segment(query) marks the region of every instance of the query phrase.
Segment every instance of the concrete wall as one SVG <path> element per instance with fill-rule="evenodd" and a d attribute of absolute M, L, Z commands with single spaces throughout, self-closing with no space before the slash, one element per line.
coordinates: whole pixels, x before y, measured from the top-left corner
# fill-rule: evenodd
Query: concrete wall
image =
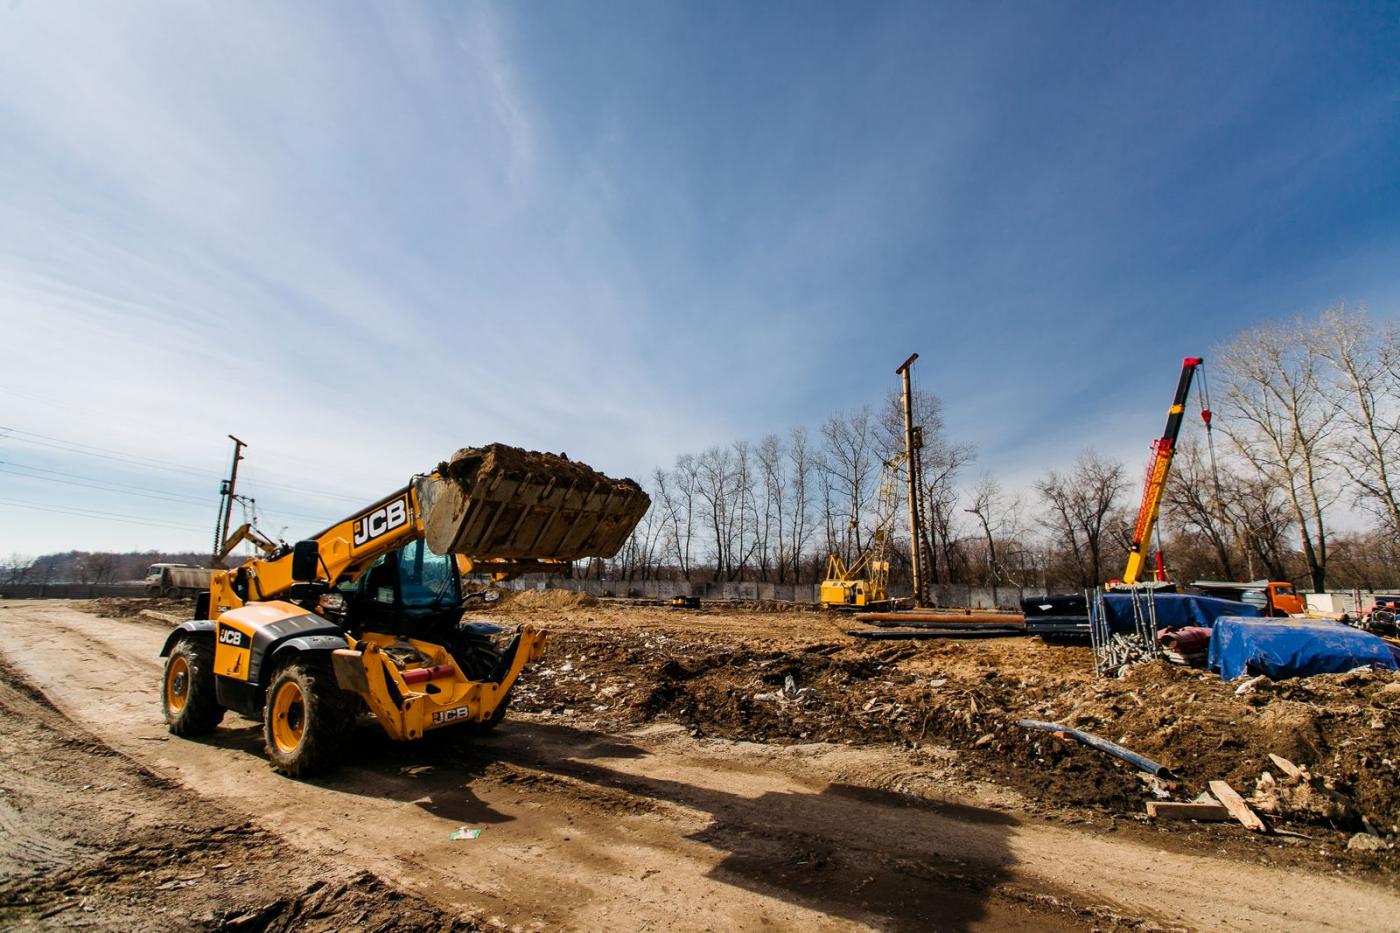
<path fill-rule="evenodd" d="M 13 599 L 46 598 L 90 598 L 102 596 L 145 596 L 145 586 L 141 582 L 103 584 L 51 583 L 0 584 L 0 598 Z"/>
<path fill-rule="evenodd" d="M 1310 610 L 1337 613 L 1364 610 L 1373 605 L 1376 592 L 1356 590 L 1328 593 L 1304 593 L 1307 606 Z"/>
<path fill-rule="evenodd" d="M 515 589 L 561 589 L 601 596 L 616 596 L 668 600 L 675 596 L 695 596 L 705 599 L 730 599 L 819 603 L 819 584 L 786 584 L 755 582 L 671 581 L 599 581 L 550 577 L 508 581 L 504 586 Z M 978 608 L 1019 608 L 1021 598 L 1044 595 L 1044 590 L 1007 587 L 990 588 L 965 585 L 950 584 L 931 587 L 931 595 L 936 605 Z M 908 588 L 894 588 L 892 596 L 908 596 L 910 592 Z"/>

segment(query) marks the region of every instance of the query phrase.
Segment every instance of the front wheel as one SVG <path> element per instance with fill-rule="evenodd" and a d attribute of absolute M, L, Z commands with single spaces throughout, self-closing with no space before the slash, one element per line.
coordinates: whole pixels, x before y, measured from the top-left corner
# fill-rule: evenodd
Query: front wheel
<path fill-rule="evenodd" d="M 181 736 L 196 736 L 211 733 L 222 720 L 225 710 L 217 703 L 213 670 L 214 648 L 211 638 L 184 637 L 177 642 L 166 659 L 163 679 L 162 708 L 170 733 Z"/>
<path fill-rule="evenodd" d="M 302 778 L 324 772 L 336 764 L 355 721 L 354 697 L 340 689 L 329 664 L 318 661 L 296 660 L 280 669 L 268 689 L 263 718 L 265 747 L 269 762 L 276 771 L 291 777 Z"/>

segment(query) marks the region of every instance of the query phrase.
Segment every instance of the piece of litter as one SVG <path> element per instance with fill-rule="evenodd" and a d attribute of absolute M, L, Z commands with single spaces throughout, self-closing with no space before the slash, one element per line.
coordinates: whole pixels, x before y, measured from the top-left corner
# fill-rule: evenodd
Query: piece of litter
<path fill-rule="evenodd" d="M 434 771 L 433 766 L 408 766 L 400 768 L 400 774 L 411 776 L 420 776 L 430 774 Z"/>
<path fill-rule="evenodd" d="M 479 838 L 482 832 L 481 828 L 469 828 L 464 826 L 454 831 L 450 835 L 450 840 L 470 840 Z"/>

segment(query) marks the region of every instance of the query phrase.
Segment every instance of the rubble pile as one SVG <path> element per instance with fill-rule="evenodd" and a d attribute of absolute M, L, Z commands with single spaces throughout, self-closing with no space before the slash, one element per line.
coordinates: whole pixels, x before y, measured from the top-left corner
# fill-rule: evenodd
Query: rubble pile
<path fill-rule="evenodd" d="M 1353 833 L 1373 827 L 1384 842 L 1397 833 L 1400 813 L 1400 674 L 1365 671 L 1280 681 L 1256 678 L 1247 691 L 1212 674 L 1158 660 L 1132 666 L 1121 679 L 1095 678 L 1086 647 L 1044 645 L 1024 638 L 999 642 L 877 645 L 818 640 L 788 648 L 733 637 L 626 630 L 554 631 L 548 656 L 517 689 L 516 708 L 591 719 L 608 726 L 666 720 L 688 726 L 693 734 L 767 742 L 822 741 L 940 746 L 957 749 L 968 773 L 1000 781 L 1050 808 L 1080 806 L 1140 816 L 1146 801 L 1168 797 L 1185 801 L 1208 792 L 1210 781 L 1228 781 L 1277 824 Z M 1030 733 L 1015 722 L 1037 718 L 1094 734 L 1166 765 L 1177 779 L 1170 794 L 1120 761 L 1045 732 Z M 1305 767 L 1305 780 L 1279 774 L 1270 754 Z"/>

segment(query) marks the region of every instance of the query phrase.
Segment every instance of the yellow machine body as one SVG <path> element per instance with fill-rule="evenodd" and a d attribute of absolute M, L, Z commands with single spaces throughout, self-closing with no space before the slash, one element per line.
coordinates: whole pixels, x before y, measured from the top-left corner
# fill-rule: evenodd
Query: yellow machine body
<path fill-rule="evenodd" d="M 356 695 L 393 739 L 412 740 L 431 730 L 466 723 L 493 725 L 502 716 L 510 691 L 525 667 L 542 656 L 547 634 L 530 624 L 519 625 L 504 648 L 494 638 L 505 630 L 486 623 L 461 623 L 461 576 L 476 570 L 503 579 L 528 571 L 559 571 L 583 556 L 612 557 L 650 505 L 646 494 L 631 480 L 612 480 L 568 458 L 495 445 L 460 450 L 449 462 L 292 548 L 252 535 L 263 554 L 234 569 L 213 571 L 203 617 L 180 625 L 169 637 L 161 654 L 168 658 L 163 695 L 168 723 L 176 734 L 201 734 L 216 725 L 225 708 L 263 719 L 272 766 L 296 777 L 315 772 L 330 758 L 314 746 L 336 741 L 336 730 L 355 717 L 348 694 Z M 374 575 L 387 572 L 388 587 Z"/>

